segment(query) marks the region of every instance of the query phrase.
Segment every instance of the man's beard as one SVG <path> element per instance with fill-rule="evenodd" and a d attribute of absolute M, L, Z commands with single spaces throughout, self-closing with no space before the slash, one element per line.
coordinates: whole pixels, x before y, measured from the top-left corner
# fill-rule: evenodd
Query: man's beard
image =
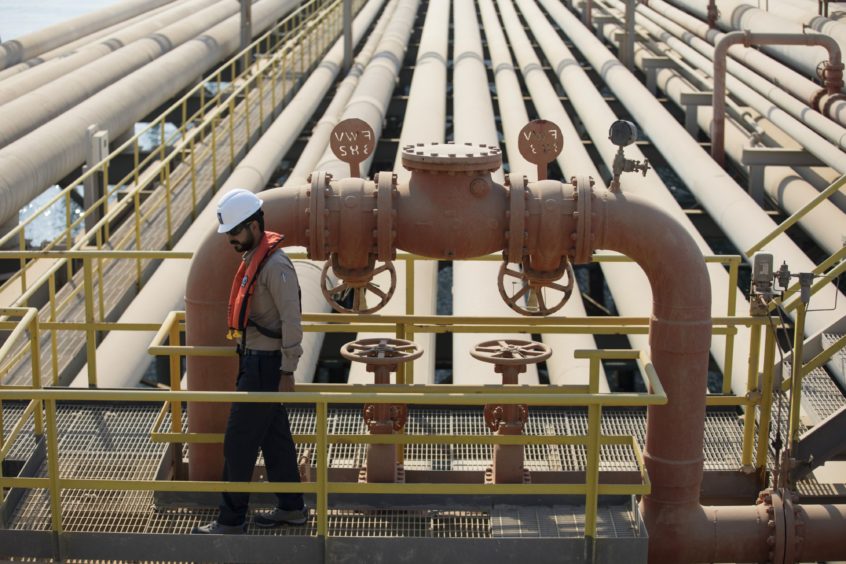
<path fill-rule="evenodd" d="M 243 244 L 236 240 L 230 240 L 230 244 L 232 244 L 234 248 L 237 252 L 242 253 L 247 252 L 253 249 L 255 245 L 255 238 L 252 233 L 253 232 L 248 232 L 248 236 L 246 241 Z"/>

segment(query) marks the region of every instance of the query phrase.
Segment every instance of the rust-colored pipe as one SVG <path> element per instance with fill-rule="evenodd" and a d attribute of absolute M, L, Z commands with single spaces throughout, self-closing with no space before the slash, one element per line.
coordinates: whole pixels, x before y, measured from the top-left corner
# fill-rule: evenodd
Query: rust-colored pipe
<path fill-rule="evenodd" d="M 185 299 L 187 323 L 186 332 L 186 344 L 201 346 L 234 346 L 233 342 L 226 339 L 226 317 L 229 289 L 241 257 L 232 250 L 225 236 L 217 234 L 214 225 L 210 225 L 208 235 L 195 253 L 188 276 Z M 300 219 L 305 217 L 305 205 L 298 191 L 275 189 L 258 194 L 265 202 L 266 228 L 286 235 L 284 246 L 302 246 L 305 242 L 297 235 L 306 231 Z M 188 356 L 187 361 L 188 389 L 202 391 L 233 390 L 237 373 L 237 360 L 230 358 Z M 222 444 L 192 444 L 189 449 L 189 480 L 220 480 L 222 468 Z M 228 415 L 228 404 L 189 403 L 188 432 L 223 433 Z"/>
<path fill-rule="evenodd" d="M 742 30 L 726 34 L 716 43 L 714 53 L 714 66 L 713 117 L 711 127 L 711 154 L 713 159 L 723 167 L 725 159 L 724 141 L 725 131 L 725 109 L 727 54 L 730 47 L 737 44 L 742 44 L 747 47 L 754 45 L 820 45 L 829 51 L 829 59 L 824 70 L 825 90 L 819 94 L 837 95 L 843 87 L 843 65 L 839 44 L 830 36 L 819 34 L 750 33 Z"/>
<path fill-rule="evenodd" d="M 268 228 L 286 234 L 286 245 L 307 246 L 311 255 L 347 252 L 356 264 L 375 247 L 369 244 L 346 247 L 344 237 L 372 233 L 378 252 L 387 254 L 397 248 L 435 258 L 467 258 L 502 250 L 508 243 L 509 218 L 518 208 L 526 212 L 524 251 L 531 264 L 546 265 L 550 248 L 580 264 L 588 261 L 595 250 L 614 250 L 632 257 L 646 272 L 654 297 L 649 339 L 652 359 L 668 396 L 668 405 L 648 407 L 645 459 L 653 490 L 641 500 L 641 511 L 650 536 L 649 557 L 651 562 L 774 561 L 842 559 L 846 553 L 842 532 L 846 517 L 846 506 L 801 506 L 773 492 L 763 495 L 758 505 L 702 508 L 698 499 L 702 480 L 706 381 L 711 331 L 710 284 L 703 258 L 692 238 L 678 222 L 646 200 L 630 194 L 593 188 L 593 182 L 585 176 L 566 183 L 548 180 L 527 184 L 520 193 L 492 181 L 488 172 L 499 167 L 493 154 L 469 156 L 470 169 L 461 172 L 462 164 L 436 154 L 411 148 L 403 163 L 412 170 L 411 182 L 398 184 L 379 198 L 380 183 L 359 179 L 332 180 L 315 172 L 310 185 L 262 192 Z M 229 285 L 239 260 L 224 238 L 211 232 L 193 258 L 186 295 L 188 345 L 225 345 L 225 314 Z M 235 362 L 189 357 L 188 380 L 189 389 L 233 389 Z M 220 477 L 221 445 L 191 445 L 189 479 L 214 481 Z M 190 432 L 222 432 L 228 410 L 207 404 L 192 404 L 189 408 Z M 395 243 L 381 236 L 380 229 L 390 233 L 398 226 Z M 486 223 L 471 220 L 485 209 Z M 556 233 L 548 233 L 547 225 L 556 225 Z M 449 201 L 440 200 L 445 192 L 452 195 Z M 445 178 L 451 190 L 443 191 Z"/>

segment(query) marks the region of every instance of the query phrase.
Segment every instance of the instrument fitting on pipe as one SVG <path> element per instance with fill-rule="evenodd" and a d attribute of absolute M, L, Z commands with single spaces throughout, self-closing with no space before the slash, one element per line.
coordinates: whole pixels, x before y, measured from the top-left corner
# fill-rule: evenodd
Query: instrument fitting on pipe
<path fill-rule="evenodd" d="M 612 123 L 609 132 L 609 140 L 614 144 L 618 146 L 618 150 L 613 161 L 612 170 L 613 177 L 609 187 L 610 191 L 615 193 L 620 191 L 620 177 L 623 172 L 641 172 L 645 176 L 650 167 L 648 159 L 646 159 L 642 162 L 625 158 L 623 148 L 635 142 L 638 135 L 638 131 L 635 125 L 631 122 L 624 120 L 618 120 Z"/>

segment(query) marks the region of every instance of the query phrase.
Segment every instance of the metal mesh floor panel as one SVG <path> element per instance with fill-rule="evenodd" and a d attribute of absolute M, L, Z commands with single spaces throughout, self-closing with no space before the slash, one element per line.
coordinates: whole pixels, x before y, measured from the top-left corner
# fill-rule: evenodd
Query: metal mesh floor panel
<path fill-rule="evenodd" d="M 584 536 L 584 506 L 560 505 L 549 507 L 531 507 L 500 505 L 495 507 L 491 513 L 491 536 L 495 538 L 578 538 Z M 630 507 L 620 506 L 599 506 L 597 513 L 597 538 L 633 538 L 638 536 L 638 525 Z"/>
<path fill-rule="evenodd" d="M 475 511 L 398 510 L 334 510 L 329 513 L 328 519 L 329 535 L 337 537 L 399 537 L 446 538 L 487 538 L 491 537 L 489 516 L 487 512 Z"/>
<path fill-rule="evenodd" d="M 160 405 L 90 405 L 60 404 L 58 409 L 61 477 L 110 480 L 154 478 L 167 445 L 150 442 L 149 431 Z M 213 520 L 216 508 L 156 507 L 152 492 L 67 490 L 62 493 L 62 514 L 65 530 L 77 532 L 188 533 L 193 526 Z M 420 511 L 332 509 L 329 516 L 330 534 L 337 536 L 403 536 L 485 538 L 492 536 L 490 516 L 484 511 Z M 484 470 L 491 462 L 491 445 L 411 445 L 406 452 L 407 469 L 456 470 Z M 417 435 L 450 434 L 489 435 L 480 409 L 411 408 L 406 432 Z M 739 465 L 741 428 L 735 411 L 709 411 L 706 422 L 706 468 L 738 469 Z M 587 411 L 580 409 L 539 408 L 531 410 L 527 433 L 558 435 L 585 433 Z M 526 463 L 532 470 L 581 470 L 586 466 L 583 446 L 533 445 L 526 448 Z M 28 490 L 13 517 L 11 528 L 21 530 L 49 530 L 51 526 L 49 493 L 44 489 Z M 603 433 L 635 436 L 642 445 L 645 425 L 645 411 L 615 408 L 603 410 Z M 366 432 L 359 409 L 353 406 L 329 410 L 329 432 L 347 434 Z M 364 445 L 330 445 L 330 465 L 336 468 L 359 468 L 365 463 L 366 451 Z M 635 470 L 634 454 L 628 446 L 605 445 L 600 456 L 602 470 Z M 559 537 L 581 535 L 580 508 L 565 510 L 554 508 L 561 514 L 553 520 Z M 288 407 L 293 433 L 314 433 L 315 413 L 310 406 L 292 405 Z M 316 535 L 313 512 L 306 526 L 268 530 L 250 527 L 250 534 Z M 615 514 L 599 514 L 600 526 L 620 537 L 630 521 Z M 10 418 L 22 408 L 8 402 L 3 408 Z M 534 530 L 545 533 L 537 516 Z M 48 471 L 43 463 L 38 475 L 45 476 Z"/>
<path fill-rule="evenodd" d="M 36 443 L 34 438 L 33 431 L 34 425 L 33 418 L 29 417 L 8 456 L 9 459 L 18 460 L 25 460 L 34 452 Z M 22 402 L 2 401 L 2 412 L 4 431 L 6 434 L 18 423 L 27 405 L 27 402 Z"/>

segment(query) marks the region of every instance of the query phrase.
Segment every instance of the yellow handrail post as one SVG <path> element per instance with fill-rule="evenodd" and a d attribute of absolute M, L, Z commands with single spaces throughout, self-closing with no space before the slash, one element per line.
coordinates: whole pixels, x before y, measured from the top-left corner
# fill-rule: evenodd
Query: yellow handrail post
<path fill-rule="evenodd" d="M 414 283 L 415 279 L 415 269 L 416 259 L 412 257 L 410 260 L 406 260 L 406 315 L 413 316 L 415 311 L 415 305 L 414 301 L 415 291 Z M 414 384 L 414 361 L 405 364 L 405 383 Z M 405 339 L 414 340 L 414 330 L 413 325 L 408 325 L 405 330 L 406 335 Z"/>
<path fill-rule="evenodd" d="M 585 532 L 585 545 L 587 560 L 592 561 L 594 553 L 598 499 L 599 470 L 601 423 L 601 404 L 590 404 L 588 408 L 588 442 L 586 446 L 586 491 L 584 532 Z M 595 394 L 599 392 L 599 373 L 600 357 L 593 354 L 590 358 L 590 380 L 589 389 L 590 393 Z"/>
<path fill-rule="evenodd" d="M 141 214 L 140 189 L 137 184 L 133 194 L 135 230 L 135 245 L 137 250 L 142 249 L 141 230 Z M 138 258 L 136 261 L 136 286 L 137 290 L 140 290 L 142 285 L 142 259 Z"/>
<path fill-rule="evenodd" d="M 759 434 L 757 448 L 756 463 L 759 473 L 759 485 L 765 486 L 765 472 L 768 452 L 769 432 L 772 408 L 773 394 L 773 383 L 775 355 L 775 337 L 771 331 L 766 331 L 764 342 L 764 366 L 762 380 L 762 394 L 760 408 L 758 427 Z"/>
<path fill-rule="evenodd" d="M 73 246 L 73 242 L 71 230 L 72 218 L 70 193 L 68 190 L 65 197 L 66 223 L 66 228 L 65 232 L 66 236 L 66 248 L 70 250 Z M 73 266 L 72 261 L 67 261 L 67 276 L 68 280 L 73 279 Z"/>
<path fill-rule="evenodd" d="M 172 199 L 172 189 L 170 177 L 170 166 L 171 162 L 169 159 L 164 167 L 165 181 L 165 203 L 166 215 L 167 237 L 167 248 L 171 249 L 173 245 L 172 209 L 171 201 Z"/>
<path fill-rule="evenodd" d="M 55 329 L 50 330 L 51 338 L 51 365 L 53 376 L 52 381 L 52 385 L 57 386 L 59 377 L 58 361 L 57 354 L 58 350 L 57 339 L 57 333 Z M 49 303 L 50 309 L 49 322 L 56 322 L 56 294 L 55 271 L 50 276 L 48 282 Z"/>
<path fill-rule="evenodd" d="M 196 219 L 197 209 L 197 179 L 195 147 L 195 136 L 192 134 L 190 142 L 190 156 L 191 178 L 192 211 L 192 218 Z"/>
<path fill-rule="evenodd" d="M 33 389 L 42 389 L 40 355 L 40 338 L 37 311 L 30 322 L 30 341 L 32 380 Z M 42 400 L 35 400 L 36 406 L 34 417 L 34 431 L 36 435 L 43 436 L 42 405 Z"/>
<path fill-rule="evenodd" d="M 98 255 L 96 259 L 97 261 L 97 277 L 98 303 L 99 317 L 98 321 L 101 321 L 105 319 L 104 290 L 103 268 L 102 264 L 103 258 Z M 103 241 L 102 240 L 102 233 L 99 229 L 95 235 L 96 241 L 96 246 L 98 251 L 102 250 Z"/>
<path fill-rule="evenodd" d="M 756 391 L 758 384 L 758 372 L 760 353 L 760 342 L 761 326 L 756 324 L 751 327 L 750 341 L 750 349 L 748 363 L 747 386 L 747 398 L 757 397 Z M 744 420 L 742 453 L 741 460 L 741 464 L 744 469 L 750 469 L 752 464 L 752 455 L 755 425 L 755 402 L 751 402 L 745 407 Z"/>
<path fill-rule="evenodd" d="M 251 114 L 251 94 L 253 89 L 252 80 L 244 90 L 244 99 L 243 104 L 246 129 L 246 146 L 250 147 L 252 129 L 250 116 Z"/>
<path fill-rule="evenodd" d="M 109 176 L 109 167 L 110 159 L 106 158 L 103 162 L 102 169 L 102 183 L 104 195 L 101 199 L 101 203 L 102 213 L 105 217 L 108 213 Z M 105 233 L 105 240 L 110 241 L 110 228 L 109 223 L 111 222 L 106 221 L 103 226 Z"/>
<path fill-rule="evenodd" d="M 47 399 L 46 404 L 47 440 L 48 476 L 50 483 L 50 500 L 51 506 L 52 528 L 55 533 L 62 533 L 61 501 L 60 478 L 59 469 L 58 448 L 57 412 L 55 399 Z"/>
<path fill-rule="evenodd" d="M 217 136 L 218 116 L 213 116 L 211 127 L 212 132 L 211 136 L 212 168 L 212 191 L 213 193 L 217 191 L 217 184 L 218 180 L 217 169 Z"/>
<path fill-rule="evenodd" d="M 139 144 L 140 138 L 136 137 L 133 144 L 133 170 L 134 184 L 137 186 L 139 182 L 139 174 L 140 152 L 140 148 Z"/>
<path fill-rule="evenodd" d="M 726 395 L 731 393 L 732 388 L 734 344 L 736 332 L 729 332 L 726 336 L 726 347 L 724 359 L 724 369 L 722 389 L 722 393 Z M 727 312 L 727 317 L 734 317 L 736 313 L 738 270 L 740 261 L 740 257 L 732 257 L 729 261 L 729 282 Z"/>
<path fill-rule="evenodd" d="M 93 328 L 94 320 L 93 287 L 93 278 L 91 261 L 90 257 L 83 257 L 84 281 L 85 303 L 86 339 L 87 356 L 88 378 L 89 387 L 97 388 L 96 367 L 96 332 Z"/>
<path fill-rule="evenodd" d="M 22 293 L 26 293 L 27 289 L 26 266 L 26 259 L 22 255 L 19 260 L 20 264 L 21 281 L 22 289 Z M 18 231 L 19 239 L 19 247 L 20 251 L 26 251 L 25 229 L 19 227 Z M 27 306 L 27 301 L 25 300 L 22 305 Z"/>
<path fill-rule="evenodd" d="M 257 78 L 259 93 L 259 113 L 260 123 L 259 130 L 264 133 L 265 130 L 265 113 L 264 109 L 265 97 L 264 86 L 263 73 L 260 73 Z"/>
<path fill-rule="evenodd" d="M 181 356 L 177 353 L 173 353 L 169 355 L 169 361 L 170 383 L 171 389 L 177 391 L 181 389 Z M 181 402 L 176 400 L 171 403 L 172 423 L 171 428 L 174 433 L 182 432 L 182 419 Z M 179 322 L 174 314 L 169 333 L 169 343 L 173 346 L 178 346 L 180 342 L 180 331 Z"/>
<path fill-rule="evenodd" d="M 327 426 L 328 416 L 327 404 L 324 400 L 316 404 L 316 439 L 317 461 L 317 505 L 316 509 L 317 515 L 317 534 L 325 539 L 328 537 L 328 461 Z"/>
<path fill-rule="evenodd" d="M 228 113 L 229 121 L 228 119 L 229 127 L 229 147 L 230 157 L 229 166 L 230 170 L 233 170 L 235 166 L 234 132 L 234 112 L 235 114 L 234 98 L 231 98 L 229 104 Z"/>
<path fill-rule="evenodd" d="M 804 328 L 807 309 L 807 304 L 802 303 L 797 309 L 797 312 L 794 329 L 793 357 L 791 364 L 790 408 L 790 425 L 789 440 L 788 444 L 792 451 L 799 439 L 800 407 L 802 383 L 801 385 L 804 345 Z"/>

